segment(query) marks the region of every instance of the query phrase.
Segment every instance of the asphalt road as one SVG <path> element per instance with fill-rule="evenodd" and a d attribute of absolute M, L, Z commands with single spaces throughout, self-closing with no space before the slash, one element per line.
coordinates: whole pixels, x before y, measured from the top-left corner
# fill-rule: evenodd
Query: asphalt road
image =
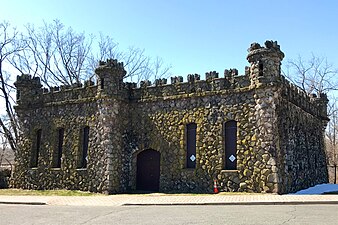
<path fill-rule="evenodd" d="M 82 206 L 78 207 L 72 206 L 38 206 L 16 205 L 0 205 L 0 225 L 18 224 L 23 225 L 32 224 L 36 225 L 43 224 L 60 224 L 64 225 L 71 224 L 129 224 L 127 225 L 143 224 L 152 225 L 150 224 L 163 225 L 168 224 L 172 225 L 221 224 L 229 224 L 233 225 L 242 224 L 257 224 L 261 225 L 268 224 L 314 224 L 319 225 L 323 224 L 328 225 L 333 224 L 338 225 L 338 205 L 298 205 L 286 206 L 288 205 L 270 206 L 131 206 L 109 207 L 96 207 Z"/>

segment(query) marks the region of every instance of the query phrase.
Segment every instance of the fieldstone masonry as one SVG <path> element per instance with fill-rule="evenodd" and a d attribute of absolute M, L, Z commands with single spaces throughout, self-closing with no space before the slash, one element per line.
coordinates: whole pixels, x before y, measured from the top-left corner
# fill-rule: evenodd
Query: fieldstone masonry
<path fill-rule="evenodd" d="M 112 60 L 101 62 L 96 70 L 97 85 L 90 81 L 70 87 L 52 88 L 48 90 L 42 88 L 39 78 L 24 75 L 18 76 L 16 83 L 17 91 L 17 102 L 16 111 L 21 124 L 20 147 L 16 159 L 15 173 L 11 183 L 12 187 L 32 189 L 56 189 L 60 188 L 109 193 L 119 193 L 137 189 L 137 155 L 145 150 L 152 149 L 160 152 L 160 165 L 159 192 L 212 192 L 214 179 L 216 179 L 221 191 L 235 192 L 239 191 L 287 193 L 328 181 L 324 148 L 324 130 L 328 121 L 326 107 L 328 101 L 326 95 L 307 95 L 281 75 L 281 62 L 284 55 L 276 41 L 266 41 L 264 47 L 254 42 L 249 49 L 247 59 L 250 64 L 245 70 L 245 75 L 239 76 L 237 69 L 226 69 L 222 78 L 216 71 L 207 72 L 205 80 L 201 80 L 199 74 L 189 74 L 185 83 L 182 77 L 171 77 L 171 84 L 167 84 L 167 79 L 157 79 L 152 86 L 151 81 L 143 81 L 138 88 L 136 84 L 122 82 L 126 73 L 122 63 Z M 225 170 L 225 122 L 237 121 L 236 170 Z M 186 124 L 196 123 L 196 168 L 186 168 L 187 149 Z M 78 169 L 79 155 L 82 141 L 81 134 L 82 127 L 89 127 L 87 167 Z M 64 128 L 61 164 L 60 168 L 53 168 L 52 163 L 57 143 L 57 128 Z M 37 167 L 31 168 L 30 163 L 33 150 L 37 148 L 36 137 L 37 130 L 41 130 L 41 139 Z"/>

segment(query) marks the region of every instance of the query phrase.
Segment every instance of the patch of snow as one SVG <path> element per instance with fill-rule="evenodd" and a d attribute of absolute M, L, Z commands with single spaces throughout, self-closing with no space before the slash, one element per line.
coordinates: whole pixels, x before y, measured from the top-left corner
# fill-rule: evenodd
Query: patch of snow
<path fill-rule="evenodd" d="M 301 190 L 295 193 L 292 193 L 292 195 L 305 195 L 318 194 L 322 194 L 326 192 L 338 192 L 338 184 L 318 184 L 320 185 L 316 185 L 316 186 Z"/>

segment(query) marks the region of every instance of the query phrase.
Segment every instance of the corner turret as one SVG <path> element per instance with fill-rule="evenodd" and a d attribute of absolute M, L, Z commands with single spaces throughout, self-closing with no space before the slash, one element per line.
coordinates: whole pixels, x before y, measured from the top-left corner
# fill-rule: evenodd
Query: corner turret
<path fill-rule="evenodd" d="M 316 104 L 319 109 L 319 113 L 321 118 L 324 123 L 324 129 L 326 129 L 326 126 L 329 120 L 327 110 L 327 105 L 329 101 L 327 95 L 328 94 L 322 93 L 321 92 L 319 96 L 313 95 L 312 96 L 313 102 Z"/>
<path fill-rule="evenodd" d="M 277 81 L 281 73 L 281 62 L 284 57 L 284 53 L 280 50 L 280 46 L 277 43 L 277 41 L 265 41 L 265 47 L 261 47 L 259 43 L 252 43 L 248 51 L 249 52 L 247 58 L 248 62 L 251 64 L 249 73 L 250 75 L 251 85 L 255 85 L 263 83 L 269 83 Z"/>
<path fill-rule="evenodd" d="M 102 61 L 99 62 L 99 67 L 95 69 L 95 72 L 98 76 L 98 93 L 102 95 L 116 95 L 122 90 L 123 86 L 123 79 L 126 74 L 126 72 L 124 69 L 123 63 L 119 62 L 115 59 L 108 59 L 106 62 Z"/>
<path fill-rule="evenodd" d="M 17 90 L 16 98 L 18 106 L 19 105 L 30 105 L 35 101 L 36 101 L 40 93 L 42 93 L 40 78 L 38 77 L 32 77 L 31 75 L 25 74 L 21 74 L 23 75 L 18 75 L 17 78 L 16 82 L 14 84 Z"/>

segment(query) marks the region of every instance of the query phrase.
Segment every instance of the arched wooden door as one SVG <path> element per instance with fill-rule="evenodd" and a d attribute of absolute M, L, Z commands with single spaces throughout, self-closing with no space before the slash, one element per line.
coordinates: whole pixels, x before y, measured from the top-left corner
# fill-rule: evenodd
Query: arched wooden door
<path fill-rule="evenodd" d="M 152 191 L 159 191 L 160 169 L 160 153 L 157 151 L 150 149 L 140 152 L 137 156 L 137 179 L 136 186 L 137 190 Z"/>

